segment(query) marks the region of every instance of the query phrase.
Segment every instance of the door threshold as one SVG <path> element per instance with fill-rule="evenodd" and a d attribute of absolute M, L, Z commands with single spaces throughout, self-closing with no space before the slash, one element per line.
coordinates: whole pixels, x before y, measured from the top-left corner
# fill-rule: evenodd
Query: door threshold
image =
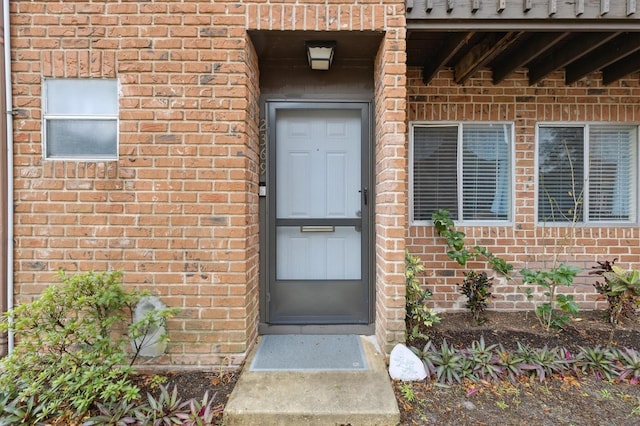
<path fill-rule="evenodd" d="M 260 323 L 258 329 L 259 335 L 278 334 L 344 334 L 367 335 L 373 335 L 375 332 L 375 324 L 337 324 L 315 325 L 291 325 L 279 324 L 277 325 L 264 323 Z"/>

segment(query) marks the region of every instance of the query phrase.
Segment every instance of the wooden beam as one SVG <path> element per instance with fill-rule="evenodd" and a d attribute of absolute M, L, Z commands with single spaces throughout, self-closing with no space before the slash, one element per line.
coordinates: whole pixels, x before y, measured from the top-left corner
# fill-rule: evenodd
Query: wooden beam
<path fill-rule="evenodd" d="M 409 13 L 413 10 L 414 4 L 414 0 L 405 0 L 405 8 L 407 13 Z"/>
<path fill-rule="evenodd" d="M 603 80 L 603 84 L 606 85 L 610 84 L 630 74 L 640 70 L 640 52 L 636 52 L 602 69 Z"/>
<path fill-rule="evenodd" d="M 446 20 L 454 19 L 458 22 L 480 19 L 485 20 L 516 21 L 516 25 L 534 25 L 538 28 L 543 25 L 556 25 L 555 29 L 560 31 L 571 28 L 578 23 L 574 21 L 577 17 L 582 21 L 592 20 L 600 27 L 607 24 L 613 27 L 619 25 L 627 29 L 634 28 L 638 23 L 632 20 L 640 15 L 639 0 L 463 0 L 414 0 L 414 7 L 410 17 L 412 21 L 421 19 L 432 20 Z M 604 16 L 617 22 L 597 22 Z M 504 22 L 489 22 L 494 30 Z M 471 28 L 478 31 L 477 22 L 473 22 Z M 583 22 L 583 25 L 588 26 L 589 22 Z"/>
<path fill-rule="evenodd" d="M 630 54 L 640 50 L 640 33 L 624 33 L 615 39 L 595 50 L 588 55 L 581 58 L 567 66 L 565 79 L 567 84 L 572 84 L 588 74 L 612 64 L 624 57 Z"/>
<path fill-rule="evenodd" d="M 567 32 L 563 33 L 543 33 L 535 34 L 528 38 L 523 42 L 521 47 L 519 47 L 499 61 L 492 67 L 492 75 L 494 84 L 497 84 L 503 80 L 510 74 L 548 51 L 562 41 L 567 39 L 570 33 Z"/>
<path fill-rule="evenodd" d="M 423 81 L 426 86 L 430 82 L 438 71 L 444 67 L 455 55 L 460 49 L 466 45 L 474 34 L 473 31 L 469 33 L 453 33 L 447 37 L 445 42 L 442 45 L 435 58 L 424 64 L 423 69 Z"/>
<path fill-rule="evenodd" d="M 520 32 L 512 32 L 508 33 L 487 33 L 485 37 L 475 46 L 466 53 L 458 62 L 454 68 L 454 79 L 457 84 L 462 84 L 472 77 L 477 70 L 484 66 L 504 50 L 522 35 Z"/>
<path fill-rule="evenodd" d="M 611 33 L 585 33 L 570 41 L 560 49 L 549 55 L 539 58 L 536 63 L 529 67 L 529 81 L 531 85 L 536 83 L 552 72 L 563 67 L 594 50 L 620 34 L 613 32 Z"/>
<path fill-rule="evenodd" d="M 455 7 L 455 0 L 447 0 L 446 3 L 446 7 L 447 13 L 451 13 Z"/>
<path fill-rule="evenodd" d="M 425 9 L 426 12 L 429 13 L 433 10 L 434 2 L 434 0 L 426 0 Z"/>

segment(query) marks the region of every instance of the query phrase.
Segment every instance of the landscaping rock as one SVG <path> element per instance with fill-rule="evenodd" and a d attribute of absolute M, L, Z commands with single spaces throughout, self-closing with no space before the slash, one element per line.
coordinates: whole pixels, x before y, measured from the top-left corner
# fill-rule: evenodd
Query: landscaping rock
<path fill-rule="evenodd" d="M 423 362 L 409 349 L 404 344 L 398 344 L 393 349 L 390 355 L 389 373 L 392 379 L 404 381 L 413 381 L 426 379 L 427 374 Z"/>

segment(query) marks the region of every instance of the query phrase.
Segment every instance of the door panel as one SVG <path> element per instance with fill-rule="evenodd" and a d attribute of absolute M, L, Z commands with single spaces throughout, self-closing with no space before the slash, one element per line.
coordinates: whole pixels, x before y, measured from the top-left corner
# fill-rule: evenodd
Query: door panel
<path fill-rule="evenodd" d="M 368 132 L 363 132 L 364 109 L 361 104 L 356 108 L 340 108 L 340 104 L 331 108 L 316 107 L 271 109 L 273 129 L 269 168 L 270 176 L 275 176 L 275 190 L 270 191 L 270 260 L 271 269 L 268 287 L 268 322 L 272 324 L 301 324 L 368 323 L 369 319 L 370 290 L 367 277 L 368 239 L 366 229 L 368 225 L 363 181 L 368 181 L 367 168 L 362 167 Z"/>
<path fill-rule="evenodd" d="M 311 226 L 292 227 L 282 226 L 277 228 L 277 248 L 278 252 L 276 268 L 278 280 L 294 279 L 314 279 L 318 280 L 335 279 L 361 279 L 361 234 L 353 227 Z"/>
<path fill-rule="evenodd" d="M 357 217 L 360 207 L 361 172 L 360 167 L 360 125 L 358 111 L 351 111 L 348 117 L 330 118 L 334 111 L 287 111 L 279 114 L 276 132 L 281 137 L 277 139 L 276 156 L 277 218 L 298 218 Z M 337 132 L 335 128 L 341 128 L 342 132 Z"/>

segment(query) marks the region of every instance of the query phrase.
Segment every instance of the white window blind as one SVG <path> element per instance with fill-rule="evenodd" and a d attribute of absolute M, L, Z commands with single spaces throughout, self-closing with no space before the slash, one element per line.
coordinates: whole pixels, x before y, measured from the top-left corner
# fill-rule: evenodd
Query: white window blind
<path fill-rule="evenodd" d="M 461 123 L 449 125 L 412 125 L 412 132 L 412 213 L 414 221 L 430 221 L 432 213 L 440 209 L 449 210 L 452 219 L 465 221 L 488 220 L 508 220 L 510 215 L 511 195 L 511 124 Z"/>
<path fill-rule="evenodd" d="M 440 209 L 446 209 L 450 211 L 452 219 L 457 219 L 458 204 L 457 197 L 457 148 L 458 126 L 435 126 L 431 127 L 414 127 L 413 144 L 413 220 L 430 221 L 432 213 Z"/>
<path fill-rule="evenodd" d="M 543 126 L 539 127 L 538 156 L 538 220 L 542 222 L 636 222 L 637 188 L 637 127 L 620 125 L 603 125 L 587 124 L 579 126 Z"/>
<path fill-rule="evenodd" d="M 117 159 L 118 118 L 118 98 L 117 81 L 112 79 L 49 79 L 44 81 L 44 123 L 45 159 L 79 159 L 86 160 Z"/>
<path fill-rule="evenodd" d="M 589 138 L 590 154 L 588 188 L 588 208 L 590 221 L 634 221 L 636 216 L 635 201 L 636 184 L 636 158 L 637 142 L 636 133 L 633 128 L 614 126 L 608 127 L 590 126 Z"/>
<path fill-rule="evenodd" d="M 463 192 L 462 196 L 463 216 L 465 220 L 473 220 L 494 219 L 508 220 L 510 183 L 509 171 L 510 135 L 506 125 L 474 125 L 463 125 Z"/>

